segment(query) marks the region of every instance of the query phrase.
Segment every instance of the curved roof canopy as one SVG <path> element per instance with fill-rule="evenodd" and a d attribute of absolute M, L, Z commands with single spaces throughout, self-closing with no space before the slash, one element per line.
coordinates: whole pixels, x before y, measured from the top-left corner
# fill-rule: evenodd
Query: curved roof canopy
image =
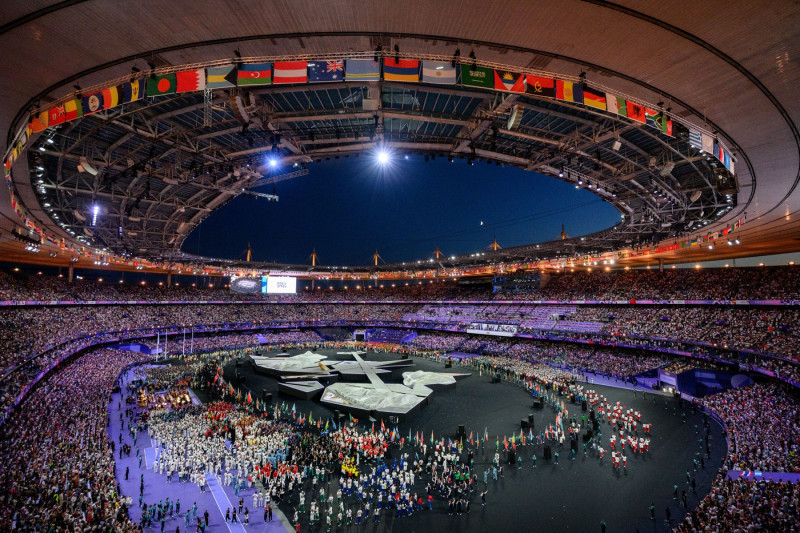
<path fill-rule="evenodd" d="M 179 250 L 184 238 L 217 207 L 254 188 L 287 179 L 299 179 L 316 160 L 387 148 L 400 152 L 519 166 L 587 187 L 620 209 L 620 224 L 596 235 L 458 258 L 446 267 L 502 262 L 531 263 L 606 254 L 634 263 L 641 250 L 670 262 L 708 258 L 707 247 L 680 245 L 734 231 L 742 244 L 717 253 L 730 257 L 796 250 L 800 139 L 795 123 L 800 105 L 791 95 L 800 75 L 796 61 L 800 52 L 799 7 L 780 3 L 768 11 L 746 2 L 710 2 L 673 9 L 659 2 L 509 1 L 492 8 L 483 2 L 436 3 L 399 2 L 366 6 L 354 1 L 323 8 L 316 2 L 184 2 L 179 0 L 126 6 L 89 2 L 9 2 L 0 20 L 0 45 L 4 49 L 0 123 L 9 150 L 34 113 L 109 85 L 185 69 L 291 60 L 338 60 L 353 57 L 432 60 L 551 77 L 642 105 L 673 121 L 672 136 L 624 116 L 530 90 L 522 93 L 469 86 L 459 75 L 458 84 L 407 83 L 385 79 L 220 88 L 138 99 L 34 133 L 11 169 L 11 190 L 31 225 L 45 232 L 51 258 L 35 257 L 39 262 L 65 262 L 82 246 L 96 257 L 141 258 L 155 265 L 193 262 L 233 269 L 232 263 L 188 256 Z M 715 139 L 735 164 L 734 179 L 716 157 L 689 144 L 689 129 Z M 3 228 L 22 227 L 6 187 L 0 193 Z M 24 242 L 3 231 L 0 247 L 4 256 L 16 259 Z M 283 170 L 273 171 L 267 158 L 280 156 Z"/>

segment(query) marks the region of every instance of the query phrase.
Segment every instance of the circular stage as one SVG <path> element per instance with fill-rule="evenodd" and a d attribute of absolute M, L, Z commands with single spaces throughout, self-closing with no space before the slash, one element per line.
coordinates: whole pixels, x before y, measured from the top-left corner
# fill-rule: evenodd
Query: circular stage
<path fill-rule="evenodd" d="M 669 531 L 663 520 L 665 507 L 670 507 L 673 526 L 686 512 L 680 505 L 681 490 L 686 490 L 688 507 L 692 509 L 707 492 L 726 452 L 725 439 L 718 424 L 710 420 L 711 458 L 705 458 L 704 415 L 672 397 L 598 385 L 583 384 L 605 396 L 607 400 L 641 412 L 641 421 L 652 424 L 650 450 L 642 454 L 625 450 L 628 468 L 616 470 L 612 467 L 609 442 L 611 424 L 601 421 L 602 445 L 606 452 L 602 462 L 591 448 L 584 454 L 582 437 L 572 460 L 568 440 L 561 449 L 553 447 L 560 455 L 558 464 L 544 458 L 543 445 L 530 445 L 529 430 L 525 429 L 526 445 L 517 442 L 516 455 L 522 459 L 521 466 L 508 464 L 503 437 L 520 436 L 521 420 L 533 413 L 534 435 L 555 421 L 555 410 L 547 405 L 540 409 L 533 408 L 532 396 L 522 388 L 508 382 L 493 383 L 491 378 L 459 365 L 446 369 L 442 363 L 411 357 L 414 366 L 409 369 L 437 372 L 472 372 L 472 376 L 459 381 L 455 387 L 434 391 L 427 405 L 407 420 L 393 425 L 406 440 L 420 433 L 429 445 L 432 433 L 436 441 L 456 439 L 459 425 L 464 425 L 468 441 L 471 434 L 479 442 L 487 431 L 490 439 L 474 446 L 465 443 L 463 456 L 473 449 L 476 486 L 470 515 L 448 516 L 446 504 L 439 501 L 432 512 L 417 512 L 413 517 L 398 519 L 386 514 L 379 529 L 389 531 L 426 531 L 435 530 L 483 531 L 490 527 L 519 529 L 521 525 L 533 529 L 590 531 L 599 530 L 600 522 L 605 520 L 609 531 Z M 248 358 L 240 367 L 230 364 L 225 367 L 225 379 L 233 383 L 237 367 L 244 379 L 242 387 L 251 390 L 254 397 L 264 392 L 272 393 L 274 403 L 294 405 L 298 413 L 313 413 L 314 419 L 326 420 L 334 415 L 333 411 L 318 402 L 279 395 L 277 378 L 254 373 Z M 498 441 L 504 476 L 493 481 L 491 465 Z M 368 352 L 364 357 L 368 361 L 400 359 L 396 354 Z M 332 359 L 345 359 L 349 357 L 324 348 L 314 352 Z M 414 489 L 423 497 L 429 476 L 423 475 Z M 588 415 L 577 404 L 567 405 L 570 416 Z M 486 506 L 481 506 L 479 492 L 488 490 Z M 293 503 L 281 504 L 288 517 L 293 511 Z M 696 495 L 687 480 L 687 473 L 696 480 Z M 655 505 L 657 521 L 650 521 L 650 504 Z M 402 451 L 414 455 L 416 449 L 407 444 Z M 371 422 L 361 418 L 357 424 L 370 428 Z M 679 499 L 673 499 L 673 485 L 678 485 Z M 485 470 L 489 470 L 487 485 L 483 483 Z M 307 350 L 288 350 L 291 356 Z M 534 452 L 538 458 L 534 469 L 532 458 Z M 704 459 L 704 469 L 699 466 L 701 453 Z"/>

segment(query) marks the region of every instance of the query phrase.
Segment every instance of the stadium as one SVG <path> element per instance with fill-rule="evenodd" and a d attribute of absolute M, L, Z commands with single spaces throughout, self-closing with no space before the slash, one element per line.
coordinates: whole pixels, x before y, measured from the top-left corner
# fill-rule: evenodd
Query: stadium
<path fill-rule="evenodd" d="M 0 529 L 4 531 L 120 531 L 485 531 L 491 528 L 538 531 L 795 531 L 800 520 L 800 348 L 800 215 L 800 106 L 792 95 L 800 78 L 800 11 L 794 3 L 709 2 L 678 6 L 655 1 L 535 0 L 387 3 L 286 1 L 11 2 L 0 9 L 3 76 L 0 107 L 5 186 L 0 188 Z"/>

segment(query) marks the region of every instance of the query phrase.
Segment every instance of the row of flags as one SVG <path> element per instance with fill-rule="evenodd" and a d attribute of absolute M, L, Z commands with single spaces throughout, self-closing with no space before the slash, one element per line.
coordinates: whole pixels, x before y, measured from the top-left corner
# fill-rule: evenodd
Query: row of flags
<path fill-rule="evenodd" d="M 689 142 L 691 146 L 701 151 L 712 155 L 718 160 L 733 174 L 735 167 L 735 162 L 733 156 L 713 137 L 708 134 L 689 127 Z"/>
<path fill-rule="evenodd" d="M 350 81 L 376 81 L 380 80 L 441 85 L 455 85 L 526 94 L 584 105 L 586 107 L 615 114 L 658 129 L 666 135 L 673 136 L 673 121 L 662 112 L 625 99 L 618 95 L 593 88 L 587 84 L 469 64 L 455 65 L 449 62 L 407 59 L 383 58 L 382 60 L 366 59 L 343 59 L 319 61 L 283 61 L 271 63 L 240 64 L 180 71 L 137 79 L 75 98 L 32 117 L 31 129 L 35 132 L 143 98 L 221 88 Z"/>
<path fill-rule="evenodd" d="M 458 85 L 516 93 L 580 104 L 588 108 L 608 112 L 657 129 L 666 135 L 675 136 L 676 130 L 684 128 L 662 112 L 582 83 L 468 64 L 455 65 L 450 62 L 389 58 L 348 59 L 309 61 L 292 61 L 252 64 L 237 64 L 201 69 L 191 69 L 137 79 L 77 97 L 32 116 L 28 127 L 19 133 L 4 163 L 4 170 L 13 208 L 27 228 L 40 234 L 45 240 L 77 254 L 92 256 L 85 248 L 66 243 L 61 239 L 45 234 L 15 197 L 10 168 L 23 151 L 32 134 L 89 115 L 148 97 L 183 93 L 208 89 L 286 84 L 384 80 L 413 83 L 418 82 L 441 85 Z M 691 146 L 713 155 L 733 174 L 735 161 L 731 153 L 711 135 L 689 127 L 688 135 Z"/>

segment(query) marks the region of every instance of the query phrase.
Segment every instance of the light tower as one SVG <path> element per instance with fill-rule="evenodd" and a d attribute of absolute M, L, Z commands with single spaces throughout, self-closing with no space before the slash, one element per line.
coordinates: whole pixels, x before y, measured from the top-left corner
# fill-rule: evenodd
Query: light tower
<path fill-rule="evenodd" d="M 565 240 L 570 237 L 569 236 L 565 231 L 565 227 L 563 223 L 562 225 L 562 229 L 560 235 L 561 240 Z"/>
<path fill-rule="evenodd" d="M 372 256 L 374 266 L 377 267 L 378 265 L 379 260 L 383 261 L 383 259 L 378 252 L 377 248 Z M 378 282 L 377 272 L 374 283 L 374 286 L 377 287 L 378 283 Z"/>
<path fill-rule="evenodd" d="M 496 237 L 495 237 L 493 241 L 493 242 L 487 247 L 493 251 L 496 251 L 502 249 L 502 248 L 498 243 Z"/>

